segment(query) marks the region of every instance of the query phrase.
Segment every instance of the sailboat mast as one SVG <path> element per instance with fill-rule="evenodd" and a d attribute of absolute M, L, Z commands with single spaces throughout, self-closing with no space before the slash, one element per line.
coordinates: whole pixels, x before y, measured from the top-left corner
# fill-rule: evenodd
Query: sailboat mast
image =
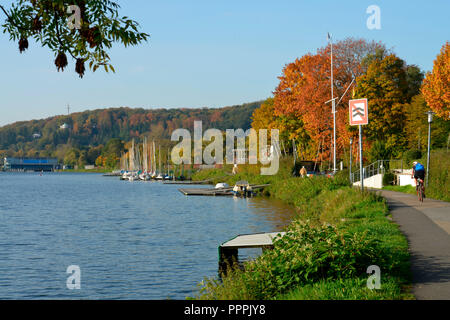
<path fill-rule="evenodd" d="M 170 151 L 168 147 L 167 162 L 167 173 L 168 171 L 167 175 L 170 176 L 170 162 L 169 153 Z"/>
<path fill-rule="evenodd" d="M 153 171 L 156 175 L 156 153 L 155 142 L 153 139 L 153 159 L 154 161 L 153 160 L 154 169 Z"/>
<path fill-rule="evenodd" d="M 130 171 L 134 171 L 135 169 L 135 159 L 134 142 L 134 138 L 132 141 L 132 145 L 130 150 L 129 153 L 130 170 Z"/>
<path fill-rule="evenodd" d="M 148 162 L 147 145 L 147 141 L 146 137 L 144 137 L 143 146 L 143 168 L 144 172 L 147 172 L 148 170 Z"/>
<path fill-rule="evenodd" d="M 159 172 L 161 175 L 161 149 L 159 144 Z"/>

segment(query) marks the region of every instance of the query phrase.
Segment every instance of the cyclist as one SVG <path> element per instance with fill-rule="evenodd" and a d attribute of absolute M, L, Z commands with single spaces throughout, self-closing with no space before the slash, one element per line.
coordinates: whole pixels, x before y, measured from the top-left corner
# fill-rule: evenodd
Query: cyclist
<path fill-rule="evenodd" d="M 423 182 L 425 177 L 425 170 L 424 166 L 420 163 L 414 160 L 413 165 L 412 178 L 416 179 L 415 180 L 416 186 L 416 191 L 417 189 L 417 183 L 418 179 L 421 179 L 422 181 Z M 422 184 L 424 192 L 425 194 L 425 188 L 423 183 Z"/>

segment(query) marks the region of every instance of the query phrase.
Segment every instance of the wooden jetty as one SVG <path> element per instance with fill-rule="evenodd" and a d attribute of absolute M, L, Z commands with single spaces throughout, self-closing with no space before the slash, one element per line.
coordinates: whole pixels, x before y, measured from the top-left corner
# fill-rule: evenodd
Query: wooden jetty
<path fill-rule="evenodd" d="M 111 172 L 103 174 L 104 177 L 118 177 L 122 176 L 122 173 L 118 172 Z"/>
<path fill-rule="evenodd" d="M 198 181 L 184 180 L 186 181 L 164 181 L 163 184 L 178 185 L 198 185 L 211 184 L 210 180 Z"/>
<path fill-rule="evenodd" d="M 233 194 L 229 188 L 220 189 L 208 188 L 197 188 L 193 189 L 179 189 L 179 191 L 185 195 L 196 196 L 233 196 Z"/>
<path fill-rule="evenodd" d="M 185 195 L 198 196 L 233 196 L 232 189 L 233 191 L 233 187 L 228 187 L 226 188 L 221 188 L 217 189 L 213 188 L 199 188 L 179 189 L 179 191 Z M 262 188 L 263 188 L 270 185 L 271 184 L 263 184 L 261 185 L 251 185 L 253 191 L 254 190 Z"/>
<path fill-rule="evenodd" d="M 219 270 L 226 270 L 226 267 L 230 265 L 235 261 L 238 261 L 238 249 L 261 248 L 263 251 L 269 249 L 273 249 L 273 239 L 277 237 L 283 237 L 287 232 L 273 232 L 271 233 L 263 233 L 249 234 L 239 235 L 232 239 L 223 243 L 218 247 L 219 259 Z"/>

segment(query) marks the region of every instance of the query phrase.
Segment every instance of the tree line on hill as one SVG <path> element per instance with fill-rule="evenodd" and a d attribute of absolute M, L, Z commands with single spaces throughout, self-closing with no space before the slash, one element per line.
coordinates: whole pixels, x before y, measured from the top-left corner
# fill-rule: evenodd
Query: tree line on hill
<path fill-rule="evenodd" d="M 156 140 L 165 153 L 170 144 L 171 133 L 178 128 L 194 129 L 194 121 L 202 121 L 203 129 L 214 128 L 222 130 L 229 129 L 248 129 L 251 125 L 251 116 L 254 110 L 260 106 L 261 102 L 255 102 L 234 106 L 220 108 L 172 109 L 114 108 L 96 110 L 57 116 L 46 119 L 18 122 L 0 128 L 0 156 L 19 157 L 57 157 L 61 163 L 71 166 L 83 166 L 87 164 L 97 164 L 111 168 L 117 167 L 120 156 L 127 148 L 131 140 L 141 142 L 144 136 Z"/>

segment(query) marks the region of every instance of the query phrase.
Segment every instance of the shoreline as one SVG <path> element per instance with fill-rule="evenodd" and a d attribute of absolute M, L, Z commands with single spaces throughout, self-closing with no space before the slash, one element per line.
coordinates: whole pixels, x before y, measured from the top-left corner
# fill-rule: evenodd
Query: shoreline
<path fill-rule="evenodd" d="M 271 181 L 272 185 L 258 194 L 266 199 L 272 199 L 292 207 L 295 212 L 287 228 L 293 234 L 292 238 L 278 241 L 273 250 L 266 251 L 262 255 L 246 265 L 249 271 L 233 271 L 223 279 L 220 284 L 211 279 L 204 284 L 196 299 L 219 299 L 238 300 L 257 299 L 261 300 L 274 299 L 364 299 L 415 299 L 410 290 L 411 282 L 410 278 L 408 244 L 405 235 L 400 232 L 398 225 L 392 222 L 385 198 L 371 192 L 362 193 L 345 184 L 346 172 L 332 180 L 322 177 L 306 178 L 292 177 L 289 169 L 272 177 L 263 177 L 253 174 L 251 167 L 242 166 L 238 174 L 224 179 L 222 170 L 212 169 L 194 174 L 194 179 L 210 177 L 213 183 L 226 182 L 232 185 L 234 180 L 246 180 L 250 183 L 259 183 Z M 366 288 L 367 274 L 364 265 L 370 263 L 356 264 L 353 273 L 345 273 L 345 269 L 354 262 L 351 257 L 354 250 L 361 245 L 356 242 L 353 246 L 333 249 L 339 251 L 344 260 L 349 259 L 341 268 L 332 267 L 334 259 L 327 255 L 328 263 L 321 263 L 318 257 L 309 264 L 299 254 L 304 249 L 295 242 L 289 243 L 291 240 L 301 243 L 305 233 L 310 234 L 323 233 L 329 240 L 330 244 L 325 244 L 321 241 L 302 244 L 319 248 L 336 245 L 341 241 L 334 234 L 339 234 L 343 237 L 358 237 L 366 244 L 362 246 L 360 260 L 364 261 L 375 252 L 374 259 L 380 261 L 371 263 L 382 267 L 384 290 L 370 290 Z M 310 277 L 316 277 L 314 281 L 305 280 L 301 274 L 312 267 Z M 332 274 L 330 280 L 316 271 L 321 269 Z M 293 261 L 300 261 L 297 267 L 291 265 Z M 287 276 L 297 274 L 293 280 Z M 268 274 L 274 275 L 277 280 L 273 279 Z"/>

